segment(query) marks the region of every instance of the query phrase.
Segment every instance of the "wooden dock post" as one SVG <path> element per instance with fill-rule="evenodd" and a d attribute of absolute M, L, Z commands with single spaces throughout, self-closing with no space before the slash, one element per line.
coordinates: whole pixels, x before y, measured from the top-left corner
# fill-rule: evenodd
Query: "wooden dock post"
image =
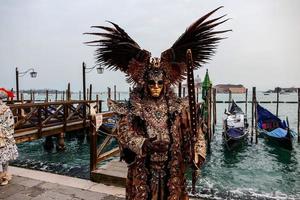
<path fill-rule="evenodd" d="M 279 87 L 276 88 L 277 95 L 276 108 L 276 116 L 278 117 L 279 103 Z"/>
<path fill-rule="evenodd" d="M 213 135 L 215 132 L 215 128 L 217 121 L 216 115 L 217 117 L 216 112 L 216 88 L 213 88 Z"/>
<path fill-rule="evenodd" d="M 228 95 L 229 93 L 228 106 L 228 111 L 229 111 L 232 99 L 232 93 L 230 89 L 229 88 L 229 92 Z"/>
<path fill-rule="evenodd" d="M 46 151 L 50 151 L 54 148 L 54 144 L 52 138 L 52 136 L 48 136 L 45 138 L 45 142 L 44 140 L 43 146 Z"/>
<path fill-rule="evenodd" d="M 33 99 L 33 92 L 34 91 L 30 90 L 30 100 L 32 103 Z"/>
<path fill-rule="evenodd" d="M 96 121 L 95 116 L 90 115 L 90 178 L 93 170 L 94 171 L 96 169 L 97 157 L 97 138 Z"/>
<path fill-rule="evenodd" d="M 33 98 L 33 102 L 35 102 L 35 92 L 34 90 L 32 94 Z"/>
<path fill-rule="evenodd" d="M 258 142 L 258 138 L 257 123 L 257 117 L 258 119 L 257 112 L 257 104 L 256 91 L 256 87 L 252 88 L 254 89 L 253 95 L 254 105 L 254 125 L 255 133 L 256 145 Z"/>
<path fill-rule="evenodd" d="M 111 99 L 111 88 L 110 87 L 107 88 L 108 90 L 107 94 L 108 92 L 108 99 Z M 110 111 L 110 107 L 108 107 L 108 111 Z"/>
<path fill-rule="evenodd" d="M 50 91 L 46 90 L 45 98 L 45 102 L 49 102 L 49 92 Z"/>
<path fill-rule="evenodd" d="M 89 88 L 87 88 L 86 93 L 87 99 L 85 100 L 89 100 Z"/>
<path fill-rule="evenodd" d="M 21 103 L 24 103 L 24 94 L 22 90 L 21 95 Z"/>
<path fill-rule="evenodd" d="M 79 97 L 78 97 L 80 101 L 81 99 L 81 91 L 79 91 Z"/>
<path fill-rule="evenodd" d="M 185 97 L 185 87 L 183 87 L 183 97 Z"/>
<path fill-rule="evenodd" d="M 116 101 L 117 100 L 116 93 L 116 85 L 114 85 L 114 100 Z"/>
<path fill-rule="evenodd" d="M 254 97 L 255 95 L 254 94 L 256 89 L 254 86 L 252 89 L 252 103 L 251 118 L 251 143 L 253 143 L 254 128 L 254 110 L 255 104 Z"/>
<path fill-rule="evenodd" d="M 198 104 L 199 100 L 199 88 L 197 86 L 196 91 L 196 101 Z"/>
<path fill-rule="evenodd" d="M 108 93 L 107 91 L 108 95 L 108 99 L 111 99 L 111 88 L 109 87 L 107 87 Z"/>
<path fill-rule="evenodd" d="M 70 83 L 68 83 L 68 87 L 67 92 L 68 90 L 67 95 L 67 100 L 70 101 L 71 99 L 71 88 Z"/>
<path fill-rule="evenodd" d="M 55 102 L 57 102 L 58 98 L 58 90 L 55 90 Z"/>
<path fill-rule="evenodd" d="M 245 112 L 246 116 L 248 116 L 247 112 L 248 104 L 248 90 L 246 87 L 245 96 Z"/>
<path fill-rule="evenodd" d="M 212 138 L 211 122 L 212 121 L 211 116 L 212 109 L 211 108 L 211 97 L 212 93 L 211 90 L 211 86 L 208 91 L 208 96 L 207 94 L 208 101 L 207 106 L 208 104 L 208 110 L 207 114 L 208 112 L 207 125 L 207 129 L 209 138 L 209 142 L 210 144 L 211 142 Z M 210 145 L 209 143 L 209 149 L 210 147 Z"/>
<path fill-rule="evenodd" d="M 298 143 L 300 143 L 300 88 L 298 88 Z"/>
<path fill-rule="evenodd" d="M 181 97 L 182 96 L 181 92 L 182 88 L 182 84 L 181 81 L 178 85 L 178 97 Z"/>
<path fill-rule="evenodd" d="M 89 92 L 89 99 L 91 102 L 92 98 L 92 84 L 90 84 L 89 89 L 90 87 Z"/>
<path fill-rule="evenodd" d="M 62 96 L 61 100 L 62 98 L 62 101 L 64 101 L 65 91 L 63 91 Z"/>
<path fill-rule="evenodd" d="M 64 133 L 63 132 L 57 135 L 57 142 L 56 147 L 57 151 L 62 151 L 66 149 L 65 144 L 64 137 Z"/>

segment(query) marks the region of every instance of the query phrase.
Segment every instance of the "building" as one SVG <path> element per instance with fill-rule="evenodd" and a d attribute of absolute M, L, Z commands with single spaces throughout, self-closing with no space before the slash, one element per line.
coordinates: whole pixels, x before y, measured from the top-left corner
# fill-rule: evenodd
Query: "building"
<path fill-rule="evenodd" d="M 216 89 L 217 93 L 229 93 L 230 90 L 231 92 L 232 93 L 244 93 L 246 92 L 246 88 L 242 85 L 240 84 L 236 85 L 232 84 L 217 84 L 219 85 L 215 85 L 214 88 Z"/>

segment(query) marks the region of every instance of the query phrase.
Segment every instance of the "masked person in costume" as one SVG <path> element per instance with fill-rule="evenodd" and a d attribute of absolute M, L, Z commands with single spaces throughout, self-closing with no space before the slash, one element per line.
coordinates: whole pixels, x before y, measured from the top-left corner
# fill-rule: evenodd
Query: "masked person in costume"
<path fill-rule="evenodd" d="M 191 134 L 191 123 L 188 111 L 189 103 L 184 99 L 177 97 L 170 87 L 180 82 L 185 78 L 187 70 L 186 57 L 187 49 L 191 50 L 193 59 L 192 68 L 197 69 L 213 55 L 217 44 L 222 38 L 216 36 L 227 31 L 213 31 L 216 26 L 227 20 L 220 21 L 222 17 L 208 20 L 208 17 L 214 13 L 217 9 L 199 19 L 189 27 L 173 45 L 161 54 L 161 58 L 152 58 L 149 52 L 140 48 L 138 44 L 122 29 L 117 24 L 110 22 L 114 27 L 92 26 L 106 32 L 85 33 L 102 37 L 87 44 L 98 47 L 96 54 L 97 63 L 106 66 L 111 69 L 123 71 L 127 76 L 127 81 L 134 84 L 134 88 L 127 103 L 117 103 L 109 99 L 108 103 L 112 110 L 118 114 L 125 125 L 119 127 L 117 137 L 121 150 L 121 155 L 128 165 L 128 172 L 126 186 L 126 199 L 131 200 L 184 200 L 189 199 L 186 189 L 185 173 L 189 166 L 199 168 L 205 160 L 206 154 L 206 143 L 204 135 L 199 127 L 196 135 Z"/>
<path fill-rule="evenodd" d="M 7 90 L 3 88 L 0 88 L 0 185 L 6 185 L 11 180 L 11 176 L 8 172 L 8 164 L 10 160 L 14 160 L 18 157 L 18 153 L 13 134 L 14 134 L 14 120 L 13 115 L 10 109 L 3 101 L 3 99 L 8 98 L 13 98 L 14 96 L 12 92 Z"/>

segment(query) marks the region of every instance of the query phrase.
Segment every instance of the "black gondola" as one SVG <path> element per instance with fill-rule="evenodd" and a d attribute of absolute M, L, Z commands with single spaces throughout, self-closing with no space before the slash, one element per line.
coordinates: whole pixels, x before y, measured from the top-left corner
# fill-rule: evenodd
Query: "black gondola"
<path fill-rule="evenodd" d="M 227 148 L 230 150 L 238 146 L 246 141 L 247 141 L 249 131 L 248 130 L 248 126 L 247 119 L 245 114 L 239 106 L 233 101 L 232 102 L 228 112 L 225 111 L 226 116 L 223 122 L 224 122 L 223 131 L 223 136 L 224 142 Z"/>

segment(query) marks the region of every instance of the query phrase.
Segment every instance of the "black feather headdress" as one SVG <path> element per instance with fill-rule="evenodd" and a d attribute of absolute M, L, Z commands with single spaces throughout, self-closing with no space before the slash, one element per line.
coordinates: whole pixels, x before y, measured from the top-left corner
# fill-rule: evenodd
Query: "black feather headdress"
<path fill-rule="evenodd" d="M 227 21 L 227 19 L 223 20 L 224 16 L 208 20 L 211 15 L 221 8 L 221 6 L 200 18 L 189 27 L 186 30 L 177 40 L 172 46 L 161 54 L 160 63 L 160 68 L 164 70 L 170 84 L 175 84 L 181 81 L 185 78 L 187 67 L 185 62 L 186 58 L 186 53 L 189 48 L 192 52 L 194 69 L 197 69 L 207 62 L 215 52 L 215 50 L 219 41 L 224 38 L 217 36 L 223 33 L 230 31 L 231 30 L 215 31 L 215 27 Z M 128 78 L 128 82 L 132 82 L 138 84 L 144 84 L 143 75 L 151 66 L 150 59 L 151 53 L 145 50 L 141 49 L 139 45 L 121 28 L 117 24 L 110 22 L 114 27 L 96 26 L 92 26 L 92 28 L 98 28 L 103 30 L 103 32 L 84 33 L 87 34 L 100 36 L 100 39 L 88 42 L 86 44 L 99 47 L 96 50 L 96 60 L 97 64 L 103 65 L 110 69 L 119 70 L 125 73 Z"/>

